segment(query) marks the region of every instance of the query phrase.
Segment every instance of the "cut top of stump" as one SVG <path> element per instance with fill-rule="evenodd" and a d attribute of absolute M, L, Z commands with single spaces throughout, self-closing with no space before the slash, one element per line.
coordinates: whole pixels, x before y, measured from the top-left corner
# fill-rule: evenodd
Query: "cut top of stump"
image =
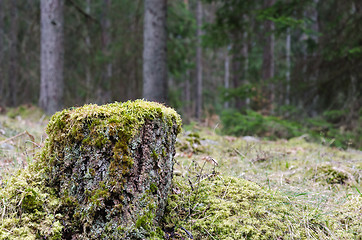
<path fill-rule="evenodd" d="M 154 235 L 159 232 L 158 223 L 163 214 L 167 197 L 171 184 L 174 160 L 176 135 L 181 131 L 181 118 L 174 110 L 158 103 L 139 100 L 122 103 L 115 103 L 101 106 L 93 105 L 86 105 L 82 107 L 64 110 L 53 115 L 47 127 L 48 138 L 35 168 L 44 171 L 44 177 L 49 185 L 59 197 L 62 203 L 59 211 L 65 216 L 63 238 L 70 239 L 105 239 L 144 239 Z"/>

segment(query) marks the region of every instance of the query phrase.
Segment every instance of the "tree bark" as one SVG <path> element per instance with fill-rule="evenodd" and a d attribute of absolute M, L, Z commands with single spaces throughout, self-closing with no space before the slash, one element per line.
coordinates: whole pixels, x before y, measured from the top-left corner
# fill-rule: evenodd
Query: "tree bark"
<path fill-rule="evenodd" d="M 51 114 L 61 109 L 63 102 L 63 77 L 64 55 L 64 35 L 63 30 L 64 20 L 63 16 L 64 0 L 41 0 L 41 75 L 41 79 L 40 92 L 39 105 L 44 109 L 46 113 Z"/>
<path fill-rule="evenodd" d="M 268 86 L 267 87 L 266 91 L 269 102 L 267 108 L 267 110 L 273 112 L 273 106 L 275 98 L 275 92 L 274 94 L 275 88 L 273 81 L 272 83 L 272 79 L 274 76 L 274 50 L 275 40 L 273 30 L 274 32 L 274 24 L 271 20 L 266 20 L 264 24 L 264 32 L 266 33 L 265 42 L 263 53 L 262 76 L 263 81 L 264 79 L 264 85 Z M 271 7 L 275 2 L 275 0 L 265 0 L 264 3 L 266 8 Z"/>
<path fill-rule="evenodd" d="M 202 32 L 202 4 L 201 0 L 197 0 L 197 11 L 196 15 L 197 23 L 197 39 L 196 60 L 196 118 L 200 120 L 202 116 L 202 107 L 203 101 L 202 97 L 203 85 L 203 79 L 202 52 L 201 40 Z"/>
<path fill-rule="evenodd" d="M 229 49 L 226 50 L 226 51 L 224 63 L 224 69 L 225 73 L 224 74 L 224 87 L 227 91 L 229 89 L 230 75 L 230 64 Z M 224 108 L 227 109 L 229 108 L 229 101 L 225 101 L 224 104 Z"/>
<path fill-rule="evenodd" d="M 5 99 L 4 98 L 4 93 L 5 95 L 4 88 L 4 75 L 3 71 L 4 67 L 4 60 L 3 62 L 5 50 L 4 43 L 4 14 L 5 12 L 4 7 L 3 0 L 0 0 L 0 104 L 4 104 Z"/>
<path fill-rule="evenodd" d="M 103 56 L 105 60 L 103 66 L 102 80 L 98 93 L 98 102 L 103 104 L 111 101 L 111 93 L 112 69 L 113 68 L 111 58 L 111 51 L 110 47 L 111 43 L 111 32 L 110 34 L 111 22 L 109 17 L 111 6 L 111 0 L 103 0 L 103 12 L 101 21 L 102 33 L 102 50 Z"/>
<path fill-rule="evenodd" d="M 89 59 L 86 63 L 85 69 L 86 79 L 86 92 L 87 90 L 86 102 L 90 102 L 91 100 L 91 96 L 93 92 L 93 83 L 92 79 L 91 62 Z M 87 28 L 86 33 L 85 41 L 88 57 L 91 58 L 90 52 L 91 53 L 92 44 L 90 34 L 89 28 L 88 30 Z M 86 5 L 85 12 L 89 15 L 91 15 L 91 2 L 90 0 L 86 0 Z"/>
<path fill-rule="evenodd" d="M 10 27 L 10 34 L 9 57 L 9 62 L 8 85 L 8 106 L 17 106 L 17 97 L 18 87 L 17 87 L 19 79 L 18 58 L 18 18 L 17 1 L 13 0 L 10 4 L 10 16 L 11 20 Z"/>
<path fill-rule="evenodd" d="M 168 98 L 167 96 L 168 92 L 167 71 L 167 37 L 166 24 L 167 0 L 145 0 L 144 21 L 144 38 L 143 61 L 143 97 L 148 100 L 166 103 Z"/>
<path fill-rule="evenodd" d="M 290 104 L 290 79 L 291 61 L 290 59 L 291 55 L 291 37 L 290 28 L 287 29 L 286 46 L 286 84 L 286 89 L 285 104 L 288 105 Z"/>

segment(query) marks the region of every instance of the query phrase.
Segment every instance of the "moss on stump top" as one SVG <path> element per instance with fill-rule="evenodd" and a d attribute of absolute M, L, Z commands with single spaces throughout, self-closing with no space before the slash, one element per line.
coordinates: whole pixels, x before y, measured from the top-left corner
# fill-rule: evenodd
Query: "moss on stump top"
<path fill-rule="evenodd" d="M 87 124 L 91 127 L 93 127 L 93 131 L 102 131 L 105 129 L 109 129 L 109 134 L 112 134 L 112 130 L 117 131 L 129 139 L 134 136 L 146 120 L 152 120 L 159 117 L 161 119 L 170 126 L 176 124 L 177 135 L 181 130 L 181 119 L 176 111 L 161 104 L 154 102 L 150 102 L 142 100 L 136 100 L 123 103 L 115 103 L 99 106 L 95 104 L 86 105 L 78 108 L 66 109 L 53 115 L 47 127 L 47 133 L 51 139 L 67 138 L 85 141 L 84 137 L 87 137 L 84 132 L 78 132 L 76 131 L 83 128 L 82 124 Z"/>

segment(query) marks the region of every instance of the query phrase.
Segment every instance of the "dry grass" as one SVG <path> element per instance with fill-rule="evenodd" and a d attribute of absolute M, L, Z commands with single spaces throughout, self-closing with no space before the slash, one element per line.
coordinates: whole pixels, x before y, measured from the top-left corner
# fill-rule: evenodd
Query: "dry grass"
<path fill-rule="evenodd" d="M 362 152 L 354 149 L 342 150 L 329 147 L 326 140 L 320 144 L 306 142 L 304 137 L 289 140 L 267 141 L 252 137 L 240 138 L 217 135 L 213 129 L 196 127 L 189 132 L 185 132 L 178 140 L 178 152 L 176 156 L 177 164 L 175 170 L 178 175 L 185 176 L 189 174 L 192 163 L 203 165 L 206 159 L 213 158 L 218 164 L 216 170 L 221 174 L 248 180 L 258 184 L 262 189 L 280 193 L 285 197 L 291 200 L 295 206 L 299 205 L 309 207 L 320 213 L 315 217 L 321 221 L 324 217 L 332 219 L 331 230 L 326 227 L 323 231 L 330 231 L 329 237 L 338 239 L 342 238 L 349 239 L 350 235 L 345 235 L 349 230 L 354 229 L 353 237 L 362 238 L 362 205 L 360 207 L 362 187 Z M 296 218 L 307 219 L 312 213 L 310 208 L 300 212 Z M 205 166 L 211 173 L 215 167 L 209 160 Z M 323 239 L 323 234 L 315 236 L 309 236 L 308 238 Z M 349 219 L 347 224 L 342 218 Z M 307 221 L 305 230 L 309 229 Z M 341 215 L 344 211 L 346 215 Z"/>
<path fill-rule="evenodd" d="M 29 161 L 31 161 L 34 155 L 41 147 L 46 136 L 45 133 L 45 127 L 47 123 L 47 117 L 44 116 L 40 110 L 32 106 L 22 107 L 20 109 L 10 109 L 10 117 L 7 115 L 0 115 L 0 181 L 3 176 L 12 172 L 17 169 L 26 167 Z"/>

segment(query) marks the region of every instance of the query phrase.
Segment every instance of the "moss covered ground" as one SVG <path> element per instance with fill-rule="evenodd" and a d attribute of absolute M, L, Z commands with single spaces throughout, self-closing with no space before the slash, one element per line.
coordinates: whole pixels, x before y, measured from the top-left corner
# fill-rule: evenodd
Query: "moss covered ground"
<path fill-rule="evenodd" d="M 206 128 L 195 126 L 188 128 L 178 140 L 178 151 L 176 158 L 174 186 L 168 209 L 170 216 L 165 222 L 174 239 L 181 239 L 191 233 L 194 239 L 362 239 L 362 152 L 354 149 L 344 150 L 329 146 L 322 138 L 320 143 L 307 142 L 307 136 L 285 140 L 267 141 L 254 137 L 219 136 L 217 128 Z"/>
<path fill-rule="evenodd" d="M 162 222 L 165 239 L 326 239 L 362 239 L 362 152 L 351 148 L 344 150 L 330 146 L 328 139 L 321 139 L 319 143 L 309 142 L 307 136 L 283 140 L 267 141 L 254 137 L 239 137 L 223 136 L 217 133 L 221 125 L 216 125 L 210 128 L 196 125 L 184 128 L 177 141 L 176 163 L 174 169 L 174 179 L 165 217 Z M 11 117 L 4 115 L 0 116 L 0 186 L 0 239 L 37 239 L 37 233 L 50 239 L 58 239 L 62 230 L 62 216 L 54 214 L 57 210 L 57 200 L 42 191 L 43 184 L 37 175 L 30 175 L 26 170 L 15 172 L 19 169 L 26 168 L 27 163 L 31 162 L 34 154 L 43 143 L 46 120 L 41 114 L 28 118 L 12 113 Z M 11 215 L 18 216 L 20 210 L 23 218 L 10 222 L 6 221 Z M 35 183 L 32 188 L 27 188 L 27 180 Z M 12 139 L 26 130 L 30 133 Z M 37 218 L 33 213 L 40 214 L 45 215 Z M 142 218 L 137 224 L 144 225 Z"/>

